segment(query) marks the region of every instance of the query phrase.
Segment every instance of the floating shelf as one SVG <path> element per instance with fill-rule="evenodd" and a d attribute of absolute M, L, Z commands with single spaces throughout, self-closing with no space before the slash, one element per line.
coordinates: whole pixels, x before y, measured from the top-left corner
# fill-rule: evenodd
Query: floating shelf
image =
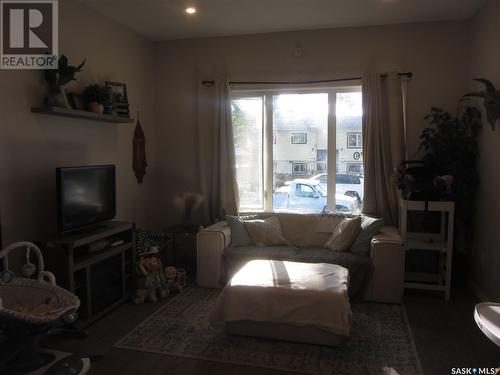
<path fill-rule="evenodd" d="M 105 122 L 114 123 L 133 123 L 134 119 L 127 117 L 105 114 L 101 114 L 87 111 L 71 109 L 67 108 L 59 107 L 35 107 L 31 108 L 31 113 L 36 113 L 48 115 L 74 118 Z"/>

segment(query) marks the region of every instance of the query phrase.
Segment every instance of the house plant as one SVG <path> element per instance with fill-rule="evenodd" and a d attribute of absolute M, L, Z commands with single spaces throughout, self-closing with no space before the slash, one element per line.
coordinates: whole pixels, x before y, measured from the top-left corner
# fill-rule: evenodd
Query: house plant
<path fill-rule="evenodd" d="M 77 67 L 68 65 L 68 60 L 65 55 L 61 55 L 58 61 L 58 69 L 45 69 L 44 74 L 45 78 L 49 86 L 49 94 L 47 98 L 47 105 L 51 106 L 55 106 L 68 108 L 69 106 L 65 93 L 64 86 L 70 82 L 76 80 L 75 76 L 77 72 L 81 72 L 86 61 L 85 58 Z"/>
<path fill-rule="evenodd" d="M 480 182 L 477 170 L 477 163 L 479 156 L 478 137 L 482 128 L 481 113 L 476 107 L 465 107 L 457 117 L 453 117 L 442 109 L 432 108 L 430 113 L 425 117 L 430 126 L 424 129 L 420 138 L 420 145 L 419 150 L 423 150 L 425 154 L 423 160 L 431 163 L 441 175 L 452 175 L 454 180 L 452 198 L 455 202 L 455 249 L 459 251 L 454 255 L 454 260 L 459 263 L 454 271 L 454 275 L 465 275 L 466 254 L 472 245 L 473 236 L 475 205 L 475 196 Z"/>
<path fill-rule="evenodd" d="M 192 217 L 195 211 L 200 207 L 204 200 L 203 195 L 199 193 L 185 192 L 183 194 L 177 195 L 173 198 L 173 204 L 175 208 L 179 214 L 182 220 L 182 224 L 187 227 L 192 224 Z"/>
<path fill-rule="evenodd" d="M 106 102 L 109 101 L 109 92 L 104 87 L 97 84 L 93 84 L 86 87 L 83 93 L 83 96 L 87 104 L 87 108 L 90 112 L 99 113 L 103 114 L 104 107 L 104 103 L 108 103 Z"/>

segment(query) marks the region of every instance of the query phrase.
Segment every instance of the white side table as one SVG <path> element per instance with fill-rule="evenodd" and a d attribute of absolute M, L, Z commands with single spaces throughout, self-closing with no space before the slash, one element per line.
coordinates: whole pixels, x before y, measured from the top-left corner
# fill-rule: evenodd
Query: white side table
<path fill-rule="evenodd" d="M 413 201 L 400 199 L 400 226 L 401 236 L 404 248 L 408 251 L 413 250 L 427 250 L 437 252 L 439 255 L 438 273 L 414 272 L 405 272 L 405 288 L 422 289 L 440 291 L 444 292 L 447 301 L 450 297 L 454 227 L 454 213 L 455 205 L 453 201 Z M 441 218 L 440 233 L 410 232 L 407 225 L 408 215 L 410 211 L 431 212 L 440 213 Z"/>
<path fill-rule="evenodd" d="M 500 303 L 484 302 L 485 303 L 480 303 L 475 306 L 474 317 L 477 324 L 483 333 L 492 341 L 498 346 L 500 346 Z"/>

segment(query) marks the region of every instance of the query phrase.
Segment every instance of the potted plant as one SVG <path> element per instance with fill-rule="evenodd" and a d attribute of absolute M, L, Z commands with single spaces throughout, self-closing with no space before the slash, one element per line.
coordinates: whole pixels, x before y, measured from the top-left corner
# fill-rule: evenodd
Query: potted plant
<path fill-rule="evenodd" d="M 456 118 L 441 109 L 432 108 L 430 114 L 425 117 L 430 126 L 424 129 L 420 138 L 420 149 L 425 153 L 423 160 L 433 164 L 442 175 L 453 175 L 453 199 L 455 203 L 455 250 L 459 250 L 453 255 L 454 267 L 454 278 L 457 283 L 457 276 L 464 278 L 467 268 L 467 251 L 471 248 L 473 237 L 475 202 L 475 197 L 479 184 L 479 175 L 477 169 L 477 163 L 479 156 L 478 136 L 482 128 L 481 113 L 477 108 L 467 107 Z"/>
<path fill-rule="evenodd" d="M 192 217 L 195 211 L 200 207 L 204 200 L 203 194 L 197 193 L 185 192 L 180 195 L 176 195 L 173 199 L 173 204 L 176 209 L 180 215 L 182 220 L 183 224 L 186 228 L 192 225 Z"/>
<path fill-rule="evenodd" d="M 75 77 L 76 73 L 81 72 L 86 60 L 84 59 L 81 64 L 75 67 L 68 65 L 68 58 L 62 54 L 58 61 L 58 69 L 46 69 L 44 72 L 45 78 L 49 86 L 49 94 L 47 98 L 47 105 L 51 106 L 55 106 L 68 108 L 69 106 L 65 93 L 64 86 L 70 82 L 77 79 Z"/>
<path fill-rule="evenodd" d="M 87 109 L 91 112 L 98 113 L 103 113 L 104 108 L 104 104 L 108 99 L 108 91 L 104 87 L 97 84 L 93 84 L 86 87 L 83 93 L 83 96 L 86 101 L 87 105 Z"/>

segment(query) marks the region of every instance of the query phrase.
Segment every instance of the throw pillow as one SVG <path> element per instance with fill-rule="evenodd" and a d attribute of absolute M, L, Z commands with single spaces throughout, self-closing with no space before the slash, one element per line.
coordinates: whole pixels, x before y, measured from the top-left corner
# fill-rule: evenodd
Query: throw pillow
<path fill-rule="evenodd" d="M 263 220 L 249 220 L 244 222 L 247 230 L 255 245 L 260 246 L 266 246 L 289 245 L 289 243 L 284 236 L 282 232 L 279 220 L 277 216 L 272 216 L 268 218 Z"/>
<path fill-rule="evenodd" d="M 349 219 L 345 219 L 337 226 L 332 234 L 323 247 L 336 251 L 344 251 L 348 250 L 358 235 L 360 231 L 361 227 L 361 218 L 359 217 Z"/>
<path fill-rule="evenodd" d="M 322 233 L 332 233 L 335 229 L 346 217 L 345 215 L 336 213 L 334 214 L 326 213 L 328 214 L 323 214 L 316 216 L 315 232 Z"/>
<path fill-rule="evenodd" d="M 351 252 L 360 253 L 364 253 L 368 254 L 370 251 L 370 244 L 372 237 L 378 233 L 384 224 L 384 220 L 381 218 L 375 218 L 367 216 L 362 216 L 361 225 L 361 230 L 354 242 L 351 246 L 350 249 Z"/>
<path fill-rule="evenodd" d="M 250 246 L 254 245 L 254 242 L 250 236 L 244 224 L 244 220 L 253 219 L 257 217 L 256 215 L 242 216 L 234 216 L 226 215 L 225 218 L 231 231 L 231 246 L 239 247 L 242 246 Z"/>

